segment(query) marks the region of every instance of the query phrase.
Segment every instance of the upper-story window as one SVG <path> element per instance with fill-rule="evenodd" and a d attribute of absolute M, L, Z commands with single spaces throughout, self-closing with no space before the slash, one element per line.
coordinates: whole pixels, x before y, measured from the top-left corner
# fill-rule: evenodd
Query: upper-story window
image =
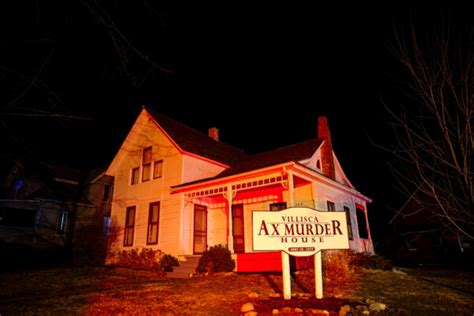
<path fill-rule="evenodd" d="M 139 181 L 139 167 L 135 167 L 137 168 L 133 168 L 131 172 L 131 182 L 130 180 L 131 185 L 137 184 Z"/>
<path fill-rule="evenodd" d="M 152 149 L 152 147 L 146 147 L 148 148 L 144 148 L 142 158 L 142 182 L 148 181 L 150 180 L 151 172 Z"/>
<path fill-rule="evenodd" d="M 330 211 L 334 211 L 336 210 L 335 205 L 335 203 L 331 201 L 327 201 L 327 210 Z"/>
<path fill-rule="evenodd" d="M 109 202 L 110 196 L 110 184 L 105 183 L 103 187 L 103 202 Z"/>
<path fill-rule="evenodd" d="M 163 161 L 161 160 L 157 161 L 155 161 L 154 164 L 153 173 L 153 177 L 154 179 L 162 177 L 162 175 Z"/>

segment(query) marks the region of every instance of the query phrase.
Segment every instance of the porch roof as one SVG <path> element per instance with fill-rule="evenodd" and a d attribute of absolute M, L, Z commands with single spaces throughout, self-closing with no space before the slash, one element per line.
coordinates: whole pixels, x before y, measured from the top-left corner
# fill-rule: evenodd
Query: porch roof
<path fill-rule="evenodd" d="M 265 152 L 249 156 L 240 160 L 236 163 L 216 176 L 177 185 L 172 187 L 174 189 L 205 182 L 236 175 L 264 168 L 291 162 L 297 162 L 311 157 L 321 144 L 323 139 L 313 139 L 308 141 L 307 141 L 279 148 Z"/>

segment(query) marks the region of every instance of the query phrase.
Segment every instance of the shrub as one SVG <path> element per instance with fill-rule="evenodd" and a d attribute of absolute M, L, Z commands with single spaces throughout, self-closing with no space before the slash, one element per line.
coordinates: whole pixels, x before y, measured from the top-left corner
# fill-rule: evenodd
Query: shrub
<path fill-rule="evenodd" d="M 179 266 L 179 262 L 177 258 L 172 256 L 173 255 L 165 254 L 161 257 L 159 264 L 161 270 L 165 272 L 171 272 L 173 271 L 173 267 Z"/>
<path fill-rule="evenodd" d="M 350 250 L 332 250 L 323 252 L 324 270 L 324 275 L 326 279 L 335 282 L 341 283 L 346 282 L 350 282 L 354 280 L 355 274 L 353 269 L 352 264 L 354 253 Z"/>
<path fill-rule="evenodd" d="M 118 266 L 123 267 L 142 269 L 153 270 L 160 270 L 160 266 L 159 259 L 161 256 L 161 251 L 147 248 L 142 248 L 140 252 L 136 248 L 129 251 L 123 250 L 118 252 L 116 258 L 115 264 Z"/>
<path fill-rule="evenodd" d="M 353 254 L 352 264 L 356 266 L 365 268 L 369 269 L 390 270 L 393 268 L 392 264 L 390 260 L 380 255 L 373 255 L 369 253 L 355 253 L 357 254 Z"/>
<path fill-rule="evenodd" d="M 233 271 L 235 267 L 235 261 L 231 258 L 231 254 L 227 247 L 222 245 L 212 246 L 209 250 L 204 251 L 198 263 L 197 272 L 201 273 L 208 272 L 226 272 Z"/>

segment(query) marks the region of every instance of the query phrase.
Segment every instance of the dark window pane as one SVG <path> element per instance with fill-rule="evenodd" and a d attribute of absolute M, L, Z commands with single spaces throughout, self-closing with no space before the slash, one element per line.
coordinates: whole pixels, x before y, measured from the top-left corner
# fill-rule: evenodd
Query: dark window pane
<path fill-rule="evenodd" d="M 153 177 L 154 179 L 162 177 L 162 172 L 163 162 L 161 159 L 160 161 L 156 161 L 154 164 Z"/>
<path fill-rule="evenodd" d="M 350 209 L 348 207 L 344 206 L 344 211 L 346 215 L 346 218 L 348 230 L 348 237 L 350 240 L 354 240 L 353 239 L 352 223 L 351 220 Z"/>
<path fill-rule="evenodd" d="M 283 210 L 287 208 L 287 203 L 285 202 L 277 202 L 279 203 L 274 203 L 270 204 L 270 211 L 276 211 Z"/>
<path fill-rule="evenodd" d="M 65 233 L 67 221 L 67 215 L 68 213 L 64 211 L 58 213 L 57 223 L 56 230 L 56 234 L 59 235 L 64 235 Z"/>
<path fill-rule="evenodd" d="M 359 230 L 359 237 L 362 239 L 367 239 L 368 237 L 368 233 L 366 220 L 365 213 L 362 209 L 358 208 L 356 210 L 357 221 Z"/>
<path fill-rule="evenodd" d="M 131 184 L 133 185 L 138 183 L 139 177 L 139 167 L 135 168 L 132 169 L 131 178 Z"/>
<path fill-rule="evenodd" d="M 152 159 L 152 147 L 148 147 L 143 150 L 142 163 L 143 164 L 150 164 Z"/>
<path fill-rule="evenodd" d="M 335 211 L 335 203 L 331 201 L 327 201 L 327 210 L 330 211 Z"/>

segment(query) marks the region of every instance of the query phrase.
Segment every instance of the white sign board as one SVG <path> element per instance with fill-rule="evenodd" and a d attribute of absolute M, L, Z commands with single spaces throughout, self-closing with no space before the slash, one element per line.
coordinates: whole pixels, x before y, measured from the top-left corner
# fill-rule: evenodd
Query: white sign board
<path fill-rule="evenodd" d="M 345 212 L 338 212 L 318 211 L 308 208 L 295 207 L 279 211 L 253 211 L 252 215 L 253 231 L 253 250 L 257 251 L 262 250 L 270 251 L 268 250 L 284 251 L 290 255 L 297 256 L 307 256 L 315 254 L 321 250 L 326 249 L 349 249 L 347 222 Z"/>

